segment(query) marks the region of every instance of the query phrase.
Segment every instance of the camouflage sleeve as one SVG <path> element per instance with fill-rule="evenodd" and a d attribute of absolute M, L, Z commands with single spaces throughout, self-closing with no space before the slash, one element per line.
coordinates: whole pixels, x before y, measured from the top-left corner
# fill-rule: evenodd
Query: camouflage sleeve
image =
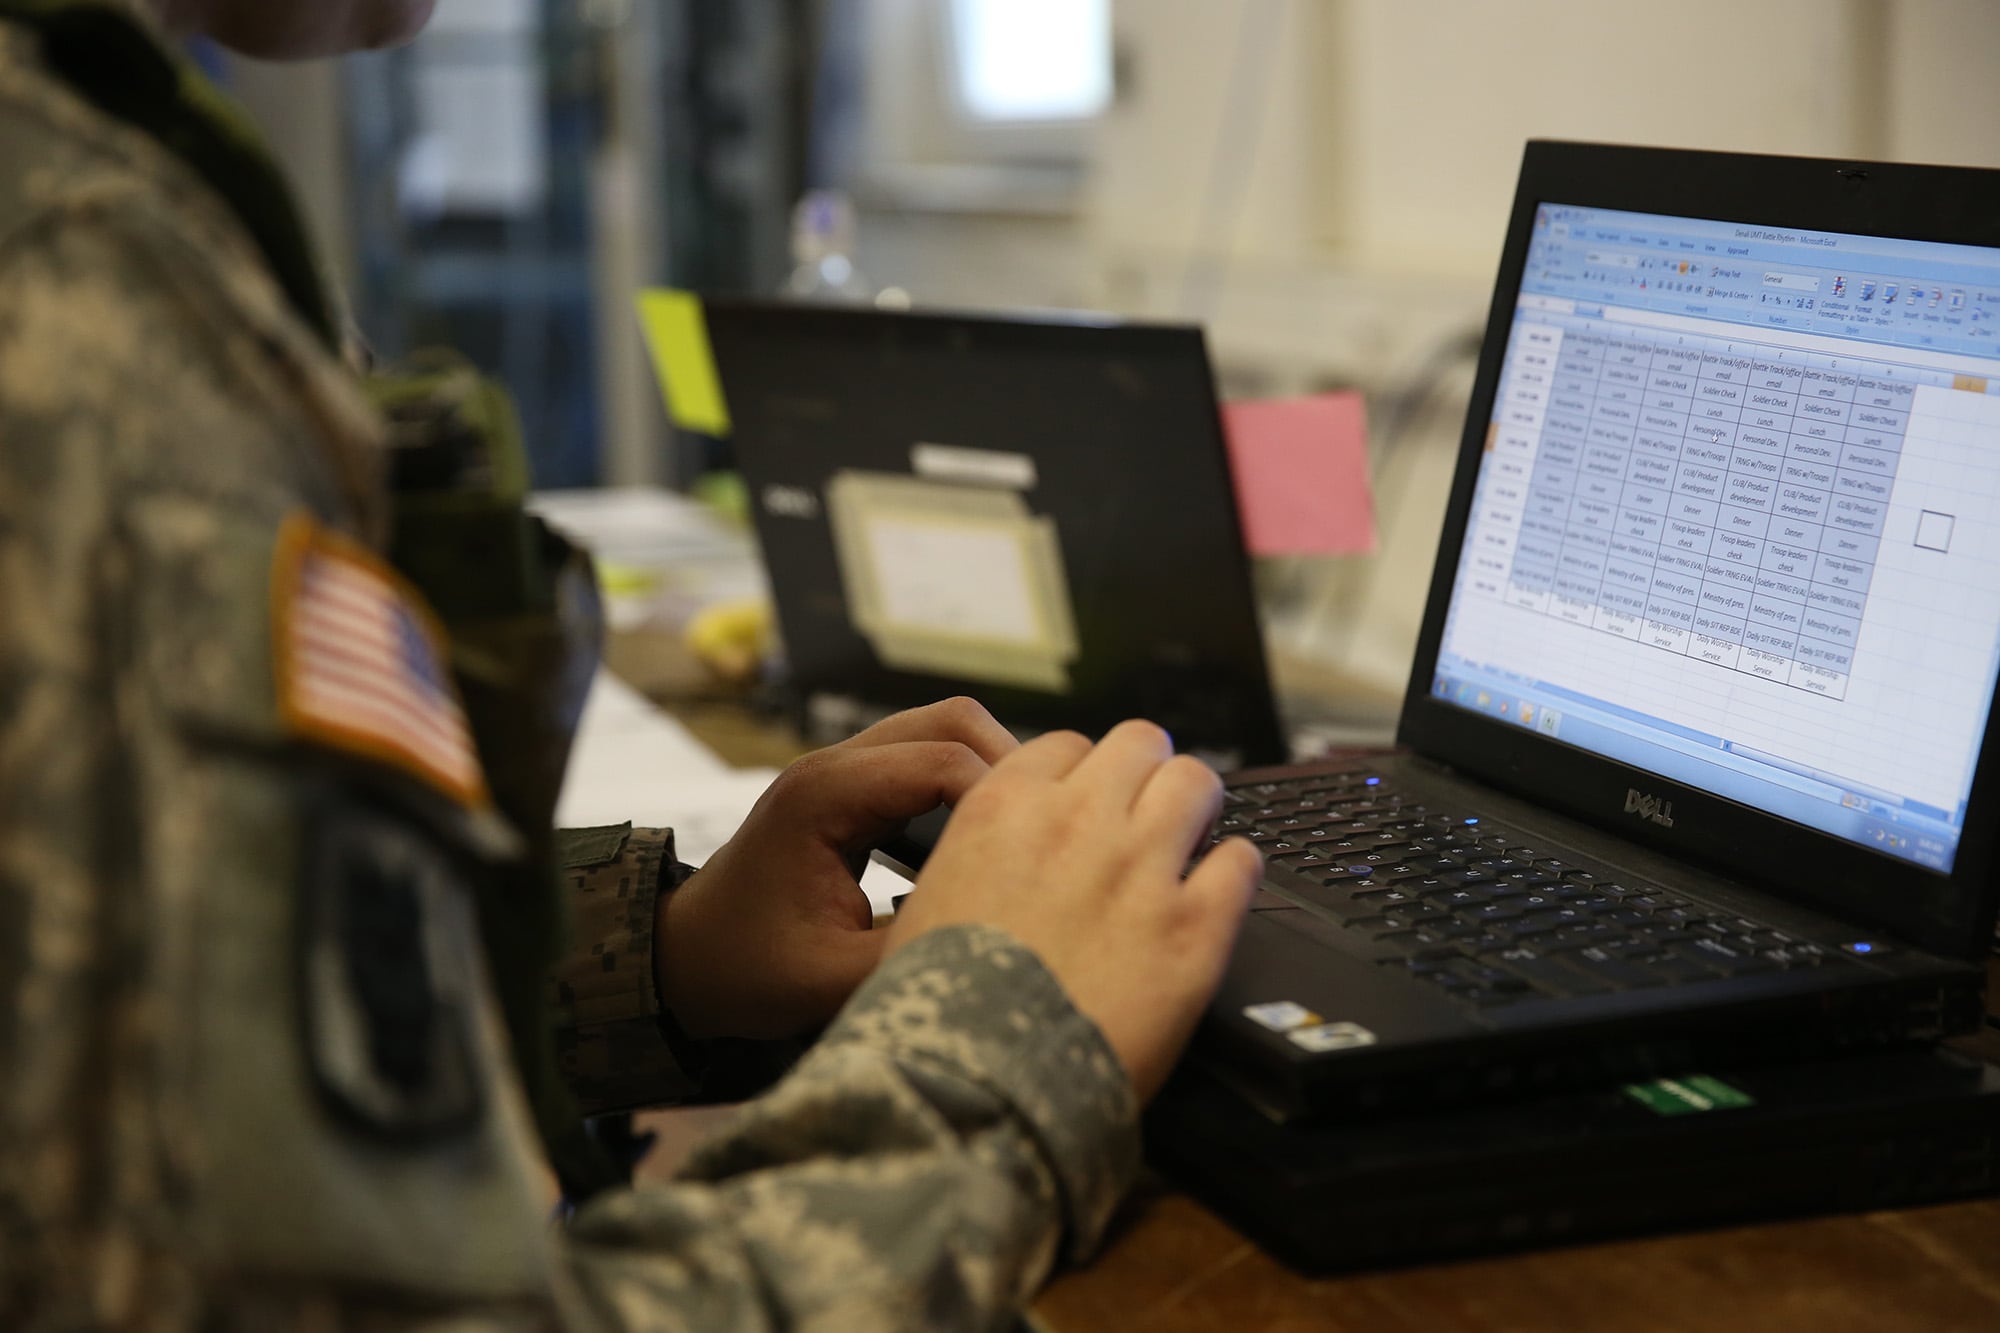
<path fill-rule="evenodd" d="M 633 829 L 629 824 L 557 831 L 557 856 L 572 906 L 571 946 L 550 977 L 557 1060 L 565 1082 L 586 1116 L 647 1106 L 742 1100 L 763 1091 L 795 1063 L 807 1043 L 801 1040 L 692 1039 L 682 1033 L 661 1004 L 655 969 L 654 935 L 660 901 L 692 871 L 675 858 L 672 829 Z"/>
<path fill-rule="evenodd" d="M 568 891 L 573 923 L 571 946 L 551 974 L 558 1065 L 586 1116 L 636 1106 L 686 1101 L 699 1087 L 663 1038 L 654 968 L 654 929 L 664 879 L 675 864 L 672 831 L 615 826 L 558 831 L 557 861 Z"/>
<path fill-rule="evenodd" d="M 571 1229 L 571 1267 L 584 1300 L 611 1327 L 917 1329 L 995 1326 L 1027 1300 L 1059 1257 L 1081 1259 L 1091 1252 L 1137 1165 L 1136 1109 L 1127 1078 L 1096 1027 L 1076 1010 L 1034 954 L 1001 931 L 963 927 L 931 933 L 898 952 L 866 983 L 794 1072 L 694 1155 L 679 1185 L 605 1195 L 580 1212 Z"/>

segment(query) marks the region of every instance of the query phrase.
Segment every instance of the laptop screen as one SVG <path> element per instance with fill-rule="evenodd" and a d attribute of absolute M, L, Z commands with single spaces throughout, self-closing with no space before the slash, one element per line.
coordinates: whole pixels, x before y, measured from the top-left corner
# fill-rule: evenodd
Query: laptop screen
<path fill-rule="evenodd" d="M 1941 872 L 1952 868 L 2000 660 L 2000 250 L 1548 204 L 1537 211 L 1431 688 L 1439 699 Z M 1670 809 L 1632 812 L 1664 822 Z"/>
<path fill-rule="evenodd" d="M 972 692 L 1011 728 L 1073 727 L 1096 735 L 1135 714 L 1161 722 L 1182 745 L 1231 766 L 1282 762 L 1287 749 L 1271 692 L 1204 340 L 1195 327 L 711 299 L 703 307 L 732 426 L 731 447 L 745 480 L 786 649 L 787 694 L 835 728 L 858 714 Z"/>

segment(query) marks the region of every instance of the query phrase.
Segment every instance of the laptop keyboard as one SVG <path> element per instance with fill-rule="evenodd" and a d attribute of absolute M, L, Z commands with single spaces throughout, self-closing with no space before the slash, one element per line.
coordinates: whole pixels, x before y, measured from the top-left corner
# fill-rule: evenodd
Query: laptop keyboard
<path fill-rule="evenodd" d="M 1242 835 L 1258 845 L 1267 859 L 1267 881 L 1306 907 L 1393 950 L 1383 965 L 1398 967 L 1471 1005 L 1484 1008 L 1535 998 L 1574 997 L 1785 970 L 1853 965 L 1842 953 L 1746 918 L 1718 912 L 1652 884 L 1536 848 L 1529 839 L 1472 812 L 1429 808 L 1395 791 L 1374 770 L 1354 769 L 1229 788 L 1213 840 Z"/>

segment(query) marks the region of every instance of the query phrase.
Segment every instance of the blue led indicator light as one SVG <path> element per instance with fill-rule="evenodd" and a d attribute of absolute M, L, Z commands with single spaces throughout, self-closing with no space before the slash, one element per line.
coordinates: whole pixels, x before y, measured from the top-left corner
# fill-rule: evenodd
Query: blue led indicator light
<path fill-rule="evenodd" d="M 1379 785 L 1382 780 L 1378 777 L 1370 777 L 1365 780 L 1365 785 L 1372 786 Z"/>
<path fill-rule="evenodd" d="M 1481 821 L 1475 817 L 1473 818 L 1467 818 L 1463 821 L 1465 825 L 1476 825 Z"/>

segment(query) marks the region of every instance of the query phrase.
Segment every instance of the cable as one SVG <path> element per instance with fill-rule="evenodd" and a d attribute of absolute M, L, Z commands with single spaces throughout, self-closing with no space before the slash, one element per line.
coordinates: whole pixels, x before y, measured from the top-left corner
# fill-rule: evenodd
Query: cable
<path fill-rule="evenodd" d="M 1405 433 L 1420 422 L 1423 414 L 1450 379 L 1450 373 L 1461 361 L 1476 360 L 1483 344 L 1484 325 L 1458 329 L 1437 342 L 1402 388 L 1385 397 L 1379 426 L 1370 432 L 1371 475 L 1379 470 L 1382 462 L 1401 441 Z"/>
<path fill-rule="evenodd" d="M 1259 0 L 1240 9 L 1235 55 L 1210 163 L 1201 216 L 1190 242 L 1181 288 L 1180 315 L 1191 322 L 1204 323 L 1211 317 L 1228 268 L 1228 253 L 1223 247 L 1234 228 L 1247 192 L 1271 99 L 1268 73 L 1279 51 L 1290 0 Z M 1263 19 L 1254 47 L 1249 32 L 1253 13 Z"/>

